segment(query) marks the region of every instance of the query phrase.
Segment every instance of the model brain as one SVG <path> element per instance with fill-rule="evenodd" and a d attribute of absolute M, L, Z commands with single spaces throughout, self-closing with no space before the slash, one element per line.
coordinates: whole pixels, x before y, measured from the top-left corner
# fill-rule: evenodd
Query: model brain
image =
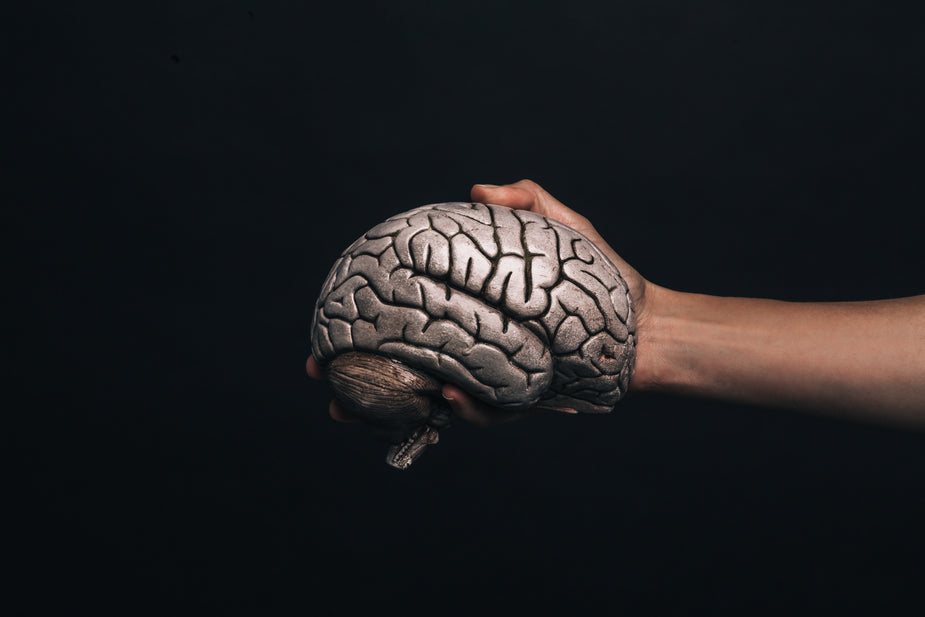
<path fill-rule="evenodd" d="M 514 410 L 540 406 L 575 412 L 608 412 L 626 391 L 635 362 L 635 315 L 626 283 L 613 263 L 589 240 L 570 227 L 528 211 L 476 203 L 442 203 L 420 207 L 392 217 L 367 232 L 343 252 L 329 274 L 316 305 L 312 329 L 312 353 L 321 365 L 329 365 L 338 358 L 368 354 L 401 364 L 438 381 L 453 383 L 493 406 Z"/>

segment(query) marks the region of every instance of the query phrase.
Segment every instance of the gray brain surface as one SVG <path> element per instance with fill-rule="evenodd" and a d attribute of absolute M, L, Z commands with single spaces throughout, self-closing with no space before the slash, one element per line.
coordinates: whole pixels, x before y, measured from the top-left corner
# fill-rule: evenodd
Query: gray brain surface
<path fill-rule="evenodd" d="M 367 232 L 342 253 L 325 281 L 315 309 L 312 330 L 312 353 L 323 366 L 341 354 L 359 350 L 391 358 L 458 386 L 491 405 L 514 410 L 540 405 L 569 412 L 609 412 L 626 391 L 635 363 L 635 315 L 627 285 L 615 266 L 593 243 L 573 228 L 531 212 L 487 204 L 450 202 L 423 206 L 392 217 Z"/>

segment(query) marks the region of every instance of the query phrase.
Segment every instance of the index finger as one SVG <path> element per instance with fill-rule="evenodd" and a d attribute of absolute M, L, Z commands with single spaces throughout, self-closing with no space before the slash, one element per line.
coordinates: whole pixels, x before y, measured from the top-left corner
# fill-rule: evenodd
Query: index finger
<path fill-rule="evenodd" d="M 327 375 L 311 354 L 306 361 L 306 373 L 312 378 L 321 380 L 326 379 Z"/>

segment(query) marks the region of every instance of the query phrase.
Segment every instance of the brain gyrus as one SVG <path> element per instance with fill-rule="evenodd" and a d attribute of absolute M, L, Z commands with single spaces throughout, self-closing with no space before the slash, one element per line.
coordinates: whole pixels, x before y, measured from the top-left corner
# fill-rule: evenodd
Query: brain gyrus
<path fill-rule="evenodd" d="M 343 353 L 358 351 L 390 357 L 464 389 L 483 401 L 502 408 L 521 409 L 537 405 L 566 411 L 599 413 L 610 411 L 627 389 L 635 361 L 635 316 L 628 288 L 616 267 L 592 242 L 570 227 L 531 212 L 484 204 L 452 202 L 423 206 L 389 218 L 363 235 L 342 253 L 326 280 L 316 306 L 312 329 L 313 356 L 324 365 Z"/>

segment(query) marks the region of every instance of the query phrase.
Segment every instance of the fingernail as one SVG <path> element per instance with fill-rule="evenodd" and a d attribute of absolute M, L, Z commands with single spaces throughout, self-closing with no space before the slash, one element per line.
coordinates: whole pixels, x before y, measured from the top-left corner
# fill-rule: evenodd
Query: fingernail
<path fill-rule="evenodd" d="M 478 187 L 487 188 L 497 188 L 497 185 L 491 184 L 483 184 L 479 183 L 481 184 L 475 184 L 474 186 Z"/>
<path fill-rule="evenodd" d="M 449 397 L 446 393 L 442 393 L 442 397 L 446 400 L 448 401 L 452 401 L 454 400 L 450 395 Z"/>

